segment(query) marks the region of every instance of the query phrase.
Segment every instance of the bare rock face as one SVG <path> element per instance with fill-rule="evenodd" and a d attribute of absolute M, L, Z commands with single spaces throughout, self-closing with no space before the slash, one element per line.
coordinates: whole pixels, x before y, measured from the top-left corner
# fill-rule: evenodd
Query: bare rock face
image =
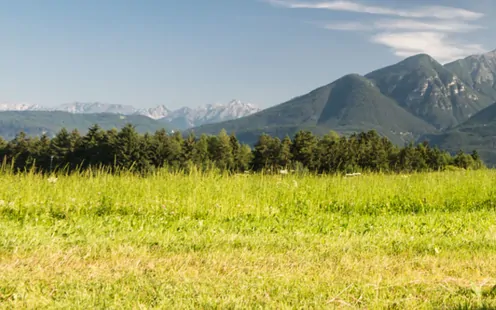
<path fill-rule="evenodd" d="M 448 64 L 444 66 L 458 76 L 468 85 L 483 96 L 487 97 L 493 101 L 496 101 L 496 50 L 485 54 L 469 56 L 469 57 Z"/>
<path fill-rule="evenodd" d="M 422 54 L 405 59 L 399 63 L 370 73 L 366 77 L 376 82 L 382 92 L 393 98 L 403 107 L 415 115 L 427 121 L 439 129 L 445 129 L 456 125 L 466 120 L 472 115 L 489 105 L 493 101 L 486 98 L 481 98 L 477 92 L 461 78 L 429 56 Z"/>

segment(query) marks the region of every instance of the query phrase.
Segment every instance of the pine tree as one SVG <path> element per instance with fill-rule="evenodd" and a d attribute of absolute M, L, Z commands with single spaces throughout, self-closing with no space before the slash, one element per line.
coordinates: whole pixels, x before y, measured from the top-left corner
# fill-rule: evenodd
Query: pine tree
<path fill-rule="evenodd" d="M 27 163 L 29 156 L 29 149 L 30 143 L 29 139 L 25 133 L 22 131 L 17 134 L 15 138 L 7 144 L 6 151 L 8 157 L 10 162 L 15 164 L 13 166 L 15 170 L 25 170 L 27 167 Z"/>
<path fill-rule="evenodd" d="M 209 150 L 211 157 L 214 161 L 217 167 L 222 170 L 231 170 L 234 166 L 234 158 L 233 158 L 231 142 L 230 138 L 227 133 L 224 129 L 221 130 L 216 139 L 212 139 L 210 145 Z"/>
<path fill-rule="evenodd" d="M 140 166 L 143 164 L 139 161 L 142 160 L 140 146 L 140 138 L 133 125 L 127 123 L 118 133 L 116 139 L 116 160 L 119 166 L 125 169 L 129 169 L 133 166 Z"/>
<path fill-rule="evenodd" d="M 331 132 L 323 136 L 323 138 L 319 140 L 317 147 L 318 159 L 318 168 L 317 168 L 320 173 L 329 172 L 336 172 L 338 165 L 337 161 L 339 154 L 336 152 L 339 141 L 339 136 L 335 132 Z"/>
<path fill-rule="evenodd" d="M 43 171 L 48 171 L 52 169 L 52 155 L 50 145 L 50 141 L 49 137 L 45 134 L 44 134 L 39 138 L 31 140 L 29 152 L 30 153 L 29 158 L 26 164 L 28 166 L 35 166 L 38 170 Z"/>
<path fill-rule="evenodd" d="M 254 146 L 253 155 L 253 170 L 258 171 L 266 170 L 270 168 L 270 164 L 271 151 L 272 153 L 271 147 L 273 146 L 272 139 L 268 134 L 262 134 Z"/>
<path fill-rule="evenodd" d="M 204 134 L 203 133 L 195 144 L 192 159 L 194 164 L 198 167 L 205 169 L 210 166 L 209 144 L 209 138 Z"/>
<path fill-rule="evenodd" d="M 91 127 L 89 129 L 86 135 L 82 137 L 81 142 L 76 152 L 77 156 L 80 160 L 83 167 L 98 167 L 101 162 L 102 156 L 106 155 L 102 148 L 103 143 L 105 139 L 105 133 L 97 123 Z"/>
<path fill-rule="evenodd" d="M 64 128 L 62 128 L 50 142 L 50 146 L 52 157 L 53 155 L 53 160 L 51 159 L 52 168 L 59 168 L 66 164 L 69 160 L 69 155 L 71 154 L 72 150 L 71 136 L 69 132 Z"/>
<path fill-rule="evenodd" d="M 317 165 L 316 156 L 315 156 L 317 149 L 317 140 L 315 136 L 309 131 L 300 131 L 296 133 L 294 138 L 291 152 L 292 154 L 293 160 L 300 163 L 305 167 L 311 170 L 315 169 Z"/>
<path fill-rule="evenodd" d="M 236 166 L 237 170 L 241 172 L 246 171 L 250 169 L 250 162 L 251 164 L 253 158 L 252 151 L 249 145 L 244 144 L 243 143 L 239 149 L 238 149 L 236 157 Z"/>
<path fill-rule="evenodd" d="M 188 165 L 195 165 L 193 158 L 194 158 L 195 154 L 195 150 L 196 138 L 193 132 L 190 132 L 187 138 L 185 139 L 182 150 L 182 161 Z"/>
<path fill-rule="evenodd" d="M 278 165 L 282 168 L 285 169 L 289 168 L 291 165 L 292 156 L 291 152 L 292 142 L 289 136 L 285 136 L 285 137 L 281 142 L 280 148 L 277 160 Z"/>

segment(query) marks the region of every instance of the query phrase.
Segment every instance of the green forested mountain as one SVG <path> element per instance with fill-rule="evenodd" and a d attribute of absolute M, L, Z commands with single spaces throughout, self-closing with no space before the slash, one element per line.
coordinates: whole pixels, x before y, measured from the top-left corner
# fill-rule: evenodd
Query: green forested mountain
<path fill-rule="evenodd" d="M 373 129 L 398 144 L 402 144 L 422 134 L 436 131 L 434 127 L 426 122 L 410 113 L 396 103 L 393 99 L 386 96 L 369 80 L 362 76 L 355 74 L 350 74 L 330 84 L 317 89 L 305 95 L 247 117 L 232 121 L 208 125 L 193 129 L 197 133 L 203 133 L 214 134 L 223 128 L 230 132 L 235 132 L 242 141 L 252 143 L 262 132 L 282 138 L 287 134 L 291 135 L 300 129 L 307 129 L 319 134 L 327 133 L 331 129 L 344 133 L 358 132 Z"/>
<path fill-rule="evenodd" d="M 61 128 L 65 128 L 69 130 L 78 129 L 81 133 L 85 133 L 91 125 L 98 124 L 102 129 L 121 128 L 128 123 L 132 123 L 139 132 L 148 132 L 167 127 L 167 123 L 151 119 L 147 117 L 138 115 L 122 116 L 115 114 L 104 113 L 96 114 L 75 114 L 66 112 L 52 111 L 8 111 L 4 112 L 0 112 L 0 136 L 9 140 L 15 137 L 18 133 L 22 131 L 30 136 L 38 136 L 45 133 L 49 136 L 55 135 Z"/>
<path fill-rule="evenodd" d="M 422 138 L 439 147 L 451 153 L 455 153 L 460 150 L 477 150 L 482 159 L 489 165 L 496 166 L 496 103 L 478 113 L 465 122 L 456 127 L 441 134 L 429 135 Z"/>

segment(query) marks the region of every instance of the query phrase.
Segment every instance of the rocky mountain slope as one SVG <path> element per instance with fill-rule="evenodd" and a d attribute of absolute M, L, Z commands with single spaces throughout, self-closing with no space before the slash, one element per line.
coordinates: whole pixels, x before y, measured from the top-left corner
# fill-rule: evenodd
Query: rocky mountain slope
<path fill-rule="evenodd" d="M 467 84 L 474 89 L 485 96 L 490 98 L 494 101 L 496 101 L 496 50 L 482 55 L 474 55 L 445 65 L 446 68 L 455 74 Z"/>
<path fill-rule="evenodd" d="M 441 130 L 454 126 L 466 120 L 477 112 L 491 104 L 492 100 L 480 94 L 456 75 L 428 55 L 423 54 L 408 58 L 397 64 L 370 73 L 365 76 L 375 83 L 380 89 L 383 94 L 394 99 L 398 104 L 416 116 L 426 121 Z"/>

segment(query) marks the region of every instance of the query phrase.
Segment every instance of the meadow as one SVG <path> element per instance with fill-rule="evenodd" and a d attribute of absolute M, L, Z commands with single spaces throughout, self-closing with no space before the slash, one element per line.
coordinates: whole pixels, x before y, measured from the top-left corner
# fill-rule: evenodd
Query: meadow
<path fill-rule="evenodd" d="M 496 309 L 496 171 L 482 170 L 404 175 L 365 175 L 353 178 L 333 176 L 287 175 L 234 175 L 207 173 L 176 174 L 163 172 L 145 178 L 128 174 L 112 175 L 104 173 L 49 177 L 32 173 L 0 175 L 0 309 L 242 309 L 320 309 L 324 308 L 407 309 Z"/>

